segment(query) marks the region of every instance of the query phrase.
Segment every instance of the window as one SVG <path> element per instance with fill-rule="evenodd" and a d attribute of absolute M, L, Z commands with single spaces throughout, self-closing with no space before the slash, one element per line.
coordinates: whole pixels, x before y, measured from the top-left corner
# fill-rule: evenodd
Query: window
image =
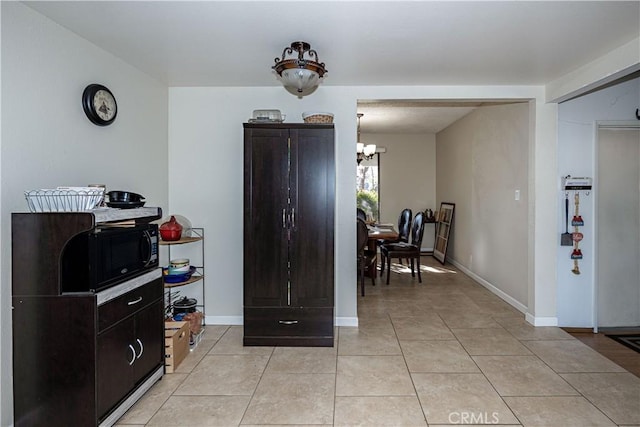
<path fill-rule="evenodd" d="M 375 154 L 372 160 L 363 160 L 357 167 L 356 187 L 357 197 L 357 206 L 363 209 L 367 214 L 367 218 L 372 221 L 378 221 L 379 217 L 379 154 Z"/>

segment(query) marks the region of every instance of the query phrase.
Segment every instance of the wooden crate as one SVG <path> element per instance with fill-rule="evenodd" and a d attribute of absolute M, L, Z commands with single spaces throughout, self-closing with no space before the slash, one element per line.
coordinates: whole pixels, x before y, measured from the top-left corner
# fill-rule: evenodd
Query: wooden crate
<path fill-rule="evenodd" d="M 170 321 L 165 321 L 165 373 L 173 373 L 189 352 L 189 347 L 190 333 L 189 322 L 181 321 L 176 322 Z"/>

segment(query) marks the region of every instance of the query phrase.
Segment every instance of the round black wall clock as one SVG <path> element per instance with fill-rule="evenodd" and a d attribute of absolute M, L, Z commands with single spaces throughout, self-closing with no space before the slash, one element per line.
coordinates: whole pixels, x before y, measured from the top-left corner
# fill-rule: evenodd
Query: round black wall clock
<path fill-rule="evenodd" d="M 115 98 L 111 91 L 103 85 L 97 84 L 89 84 L 84 90 L 82 97 L 82 104 L 85 113 L 91 122 L 100 126 L 106 126 L 111 124 L 115 120 L 117 113 L 117 106 Z"/>

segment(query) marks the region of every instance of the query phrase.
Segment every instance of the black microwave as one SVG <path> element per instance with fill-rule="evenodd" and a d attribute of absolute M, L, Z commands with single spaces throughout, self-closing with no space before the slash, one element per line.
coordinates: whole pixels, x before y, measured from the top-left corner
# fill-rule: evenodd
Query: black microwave
<path fill-rule="evenodd" d="M 141 274 L 159 266 L 158 251 L 158 224 L 137 224 L 129 226 L 115 226 L 103 225 L 75 236 L 68 242 L 63 251 L 61 262 L 61 287 L 63 292 L 78 292 L 99 291 Z"/>

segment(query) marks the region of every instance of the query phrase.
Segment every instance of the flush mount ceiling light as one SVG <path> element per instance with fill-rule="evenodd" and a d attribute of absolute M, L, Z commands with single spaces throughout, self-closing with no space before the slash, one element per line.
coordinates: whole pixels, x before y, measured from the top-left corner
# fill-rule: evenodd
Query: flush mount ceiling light
<path fill-rule="evenodd" d="M 309 43 L 301 41 L 291 42 L 291 46 L 284 49 L 281 58 L 275 58 L 275 64 L 272 68 L 278 73 L 283 84 L 287 89 L 295 92 L 299 96 L 303 96 L 313 91 L 318 85 L 320 80 L 326 72 L 325 64 L 319 62 L 317 52 L 311 48 Z M 297 57 L 287 58 L 288 55 L 294 55 L 297 54 Z M 303 58 L 306 52 L 310 59 Z"/>
<path fill-rule="evenodd" d="M 376 144 L 370 144 L 364 145 L 366 144 L 360 142 L 360 119 L 365 114 L 361 113 L 357 113 L 358 122 L 357 125 L 357 162 L 358 166 L 363 160 L 371 160 L 374 156 L 376 152 Z"/>

